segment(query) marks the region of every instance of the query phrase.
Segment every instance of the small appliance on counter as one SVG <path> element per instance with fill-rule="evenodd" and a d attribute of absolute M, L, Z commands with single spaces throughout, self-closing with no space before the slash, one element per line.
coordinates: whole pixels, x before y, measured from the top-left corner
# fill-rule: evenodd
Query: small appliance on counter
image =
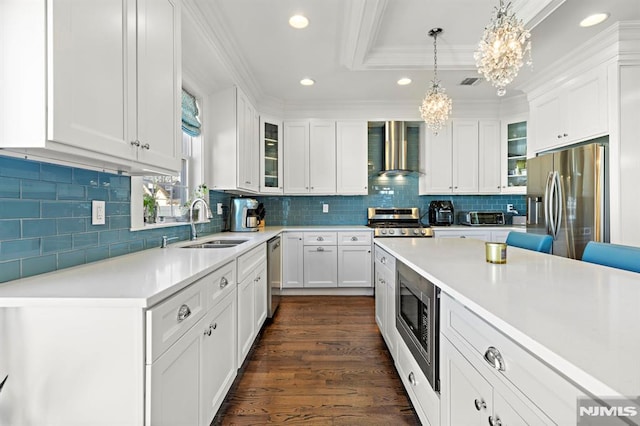
<path fill-rule="evenodd" d="M 454 224 L 454 207 L 452 201 L 444 200 L 435 200 L 430 202 L 428 214 L 429 214 L 429 224 L 433 226 L 448 226 Z"/>
<path fill-rule="evenodd" d="M 231 200 L 230 219 L 230 232 L 237 232 L 258 231 L 260 216 L 264 212 L 263 208 L 261 213 L 258 211 L 260 204 L 257 200 L 250 198 L 235 198 Z"/>
<path fill-rule="evenodd" d="M 497 226 L 506 224 L 504 212 L 499 211 L 468 211 L 459 213 L 459 221 L 461 225 L 474 226 Z"/>

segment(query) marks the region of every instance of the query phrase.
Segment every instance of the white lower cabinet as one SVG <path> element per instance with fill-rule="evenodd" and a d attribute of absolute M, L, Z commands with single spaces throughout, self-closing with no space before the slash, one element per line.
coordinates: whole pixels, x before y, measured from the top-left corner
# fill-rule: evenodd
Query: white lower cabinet
<path fill-rule="evenodd" d="M 355 233 L 339 232 L 338 261 L 338 287 L 371 287 L 372 268 L 371 239 L 371 232 Z"/>
<path fill-rule="evenodd" d="M 375 261 L 374 265 L 375 277 L 375 298 L 376 320 L 382 335 L 392 356 L 396 357 L 396 343 L 397 339 L 396 322 L 396 300 L 395 277 L 396 273 L 395 264 L 395 258 L 379 247 L 375 246 Z"/>
<path fill-rule="evenodd" d="M 303 272 L 304 251 L 303 236 L 303 232 L 284 232 L 282 238 L 283 243 L 282 282 L 282 288 L 302 288 L 304 279 Z"/>
<path fill-rule="evenodd" d="M 304 287 L 311 287 L 315 288 L 322 287 L 337 287 L 338 283 L 338 265 L 337 246 L 323 246 L 304 246 Z"/>

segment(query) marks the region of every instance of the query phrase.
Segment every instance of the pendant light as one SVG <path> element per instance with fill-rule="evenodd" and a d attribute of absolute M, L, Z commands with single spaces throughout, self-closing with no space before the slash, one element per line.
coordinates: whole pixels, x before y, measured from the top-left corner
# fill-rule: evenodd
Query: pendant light
<path fill-rule="evenodd" d="M 431 82 L 431 86 L 426 93 L 419 110 L 423 119 L 429 128 L 436 135 L 444 125 L 452 111 L 452 101 L 441 86 L 437 76 L 437 36 L 443 32 L 442 28 L 434 28 L 429 31 L 428 36 L 433 37 L 434 51 L 434 76 Z"/>

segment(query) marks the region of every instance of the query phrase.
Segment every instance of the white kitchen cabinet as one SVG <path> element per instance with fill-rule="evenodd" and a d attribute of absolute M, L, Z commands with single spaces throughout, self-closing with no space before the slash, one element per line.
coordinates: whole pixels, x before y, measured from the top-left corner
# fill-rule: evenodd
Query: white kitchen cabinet
<path fill-rule="evenodd" d="M 304 245 L 304 288 L 338 287 L 338 258 L 337 251 L 338 247 L 335 245 Z"/>
<path fill-rule="evenodd" d="M 262 244 L 238 258 L 238 298 L 237 325 L 238 337 L 237 344 L 238 368 L 242 365 L 258 334 L 267 316 L 267 289 L 266 266 L 266 244 Z"/>
<path fill-rule="evenodd" d="M 502 120 L 501 137 L 502 142 L 501 151 L 501 162 L 500 166 L 501 174 L 501 193 L 514 194 L 525 194 L 527 186 L 527 170 L 526 165 L 528 136 L 527 131 L 528 124 L 526 115 L 518 115 L 520 116 L 507 117 Z"/>
<path fill-rule="evenodd" d="M 396 358 L 397 355 L 396 350 L 397 341 L 396 332 L 396 300 L 395 277 L 396 273 L 395 264 L 395 258 L 382 249 L 376 246 L 375 249 L 375 261 L 374 265 L 375 277 L 375 286 L 376 290 L 375 295 L 376 319 L 382 335 L 392 356 Z"/>
<path fill-rule="evenodd" d="M 283 255 L 282 288 L 302 288 L 304 279 L 304 245 L 302 232 L 285 232 L 282 237 L 283 245 Z"/>
<path fill-rule="evenodd" d="M 338 287 L 371 287 L 372 283 L 371 279 L 372 275 L 372 234 L 369 230 L 364 232 L 338 232 Z"/>
<path fill-rule="evenodd" d="M 206 163 L 210 165 L 209 170 L 210 188 L 217 190 L 224 190 L 257 193 L 259 189 L 260 173 L 259 119 L 256 110 L 241 89 L 237 87 L 233 87 L 211 95 L 208 100 L 206 136 L 209 146 L 205 149 Z"/>
<path fill-rule="evenodd" d="M 426 146 L 421 155 L 421 164 L 420 169 L 422 173 L 419 182 L 419 195 L 426 195 L 460 193 L 465 194 L 492 193 L 499 192 L 500 180 L 499 170 L 500 158 L 500 143 L 499 122 L 494 120 L 462 120 L 458 119 L 445 126 L 436 136 L 429 132 L 426 137 Z"/>
<path fill-rule="evenodd" d="M 513 393 L 503 391 L 501 387 L 494 387 L 454 346 L 447 338 L 443 337 L 441 341 L 441 422 L 443 426 L 470 425 L 513 425 L 517 426 L 532 425 L 550 425 L 554 423 L 528 401 L 523 401 Z"/>
<path fill-rule="evenodd" d="M 105 167 L 134 172 L 153 170 L 170 173 L 180 171 L 180 104 L 181 66 L 180 43 L 180 3 L 172 0 L 138 1 L 107 0 L 98 4 L 70 1 L 43 2 L 31 0 L 11 3 L 3 8 L 0 25 L 7 29 L 1 41 L 5 65 L 0 90 L 3 94 L 0 122 L 0 147 L 16 149 L 24 153 L 96 167 Z"/>
<path fill-rule="evenodd" d="M 294 122 L 284 122 L 284 194 L 336 194 L 336 124 L 332 121 L 296 121 Z"/>
<path fill-rule="evenodd" d="M 528 152 L 528 157 L 532 157 L 539 152 L 602 136 L 608 133 L 607 69 L 603 64 L 589 71 L 572 77 L 559 87 L 553 88 L 540 96 L 530 99 L 530 132 Z"/>
<path fill-rule="evenodd" d="M 283 175 L 283 143 L 282 120 L 265 116 L 260 116 L 260 193 L 282 194 L 284 186 Z"/>
<path fill-rule="evenodd" d="M 338 121 L 336 124 L 336 147 L 337 175 L 336 190 L 337 194 L 348 195 L 368 195 L 368 129 L 366 121 Z"/>

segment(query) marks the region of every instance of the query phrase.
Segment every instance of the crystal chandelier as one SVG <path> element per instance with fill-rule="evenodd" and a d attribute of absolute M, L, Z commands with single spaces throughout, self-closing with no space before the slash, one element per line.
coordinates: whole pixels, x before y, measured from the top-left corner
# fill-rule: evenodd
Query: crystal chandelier
<path fill-rule="evenodd" d="M 498 96 L 503 96 L 506 92 L 505 86 L 512 82 L 517 75 L 523 63 L 523 59 L 528 53 L 527 65 L 532 65 L 531 54 L 530 32 L 524 28 L 523 22 L 517 19 L 514 12 L 510 11 L 511 2 L 506 5 L 500 0 L 500 4 L 485 31 L 474 56 L 478 70 L 497 90 Z"/>
<path fill-rule="evenodd" d="M 452 101 L 445 92 L 445 89 L 441 87 L 437 75 L 437 36 L 443 32 L 442 28 L 435 28 L 430 30 L 428 34 L 434 39 L 434 76 L 430 87 L 425 96 L 419 109 L 421 115 L 428 127 L 436 136 L 447 120 L 452 110 Z"/>

